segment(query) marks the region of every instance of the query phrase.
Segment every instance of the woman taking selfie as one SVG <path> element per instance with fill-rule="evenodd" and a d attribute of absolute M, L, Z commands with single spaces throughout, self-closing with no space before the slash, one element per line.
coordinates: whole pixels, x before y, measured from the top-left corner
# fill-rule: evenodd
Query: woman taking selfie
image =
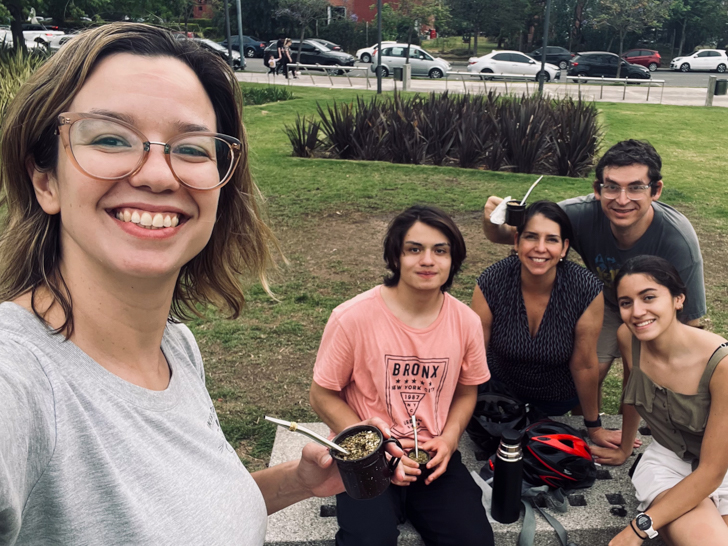
<path fill-rule="evenodd" d="M 311 495 L 329 496 L 344 489 L 325 448 L 309 444 L 300 459 L 250 475 L 223 434 L 205 386 L 203 364 L 193 336 L 180 320 L 194 316 L 198 305 L 215 304 L 235 318 L 244 304 L 240 275 L 252 275 L 264 282 L 272 236 L 261 220 L 255 200 L 257 190 L 250 177 L 238 84 L 226 63 L 163 30 L 144 25 L 109 24 L 73 38 L 21 88 L 4 119 L 0 153 L 0 188 L 5 209 L 0 244 L 0 443 L 0 545 L 70 544 L 231 544 L 262 545 L 268 514 Z"/>
<path fill-rule="evenodd" d="M 524 224 L 518 227 L 515 242 L 515 254 L 488 267 L 479 278 L 474 292 L 471 306 L 482 319 L 489 368 L 494 378 L 502 382 L 521 400 L 529 403 L 547 415 L 562 415 L 581 403 L 590 439 L 600 445 L 619 446 L 619 432 L 607 431 L 601 427 L 598 410 L 598 367 L 596 343 L 602 324 L 603 306 L 602 283 L 586 269 L 566 260 L 572 231 L 569 218 L 557 204 L 549 201 L 538 201 L 528 207 Z"/>
<path fill-rule="evenodd" d="M 594 453 L 614 464 L 622 464 L 632 453 L 632 447 L 641 416 L 650 427 L 653 439 L 637 464 L 632 478 L 641 513 L 610 542 L 610 546 L 640 545 L 643 540 L 659 535 L 669 546 L 722 546 L 728 544 L 728 377 L 728 347 L 725 339 L 717 335 L 682 323 L 678 318 L 687 297 L 685 286 L 675 268 L 666 260 L 653 256 L 639 256 L 626 261 L 615 280 L 621 317 L 624 323 L 618 331 L 618 338 L 628 376 L 623 393 L 623 445 L 629 446 L 618 450 L 594 447 Z"/>

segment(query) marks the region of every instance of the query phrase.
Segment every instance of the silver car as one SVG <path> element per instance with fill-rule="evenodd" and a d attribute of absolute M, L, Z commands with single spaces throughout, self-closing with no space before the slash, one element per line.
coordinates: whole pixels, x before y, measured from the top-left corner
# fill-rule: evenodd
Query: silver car
<path fill-rule="evenodd" d="M 432 78 L 443 78 L 451 69 L 451 65 L 446 61 L 440 58 L 434 58 L 429 53 L 418 46 L 410 44 L 409 61 L 412 76 L 426 76 Z M 401 68 L 405 66 L 407 44 L 396 43 L 382 48 L 382 53 L 381 66 L 382 76 L 385 77 L 393 73 L 393 68 Z M 376 51 L 372 54 L 372 63 L 371 70 L 376 73 L 378 55 Z"/>

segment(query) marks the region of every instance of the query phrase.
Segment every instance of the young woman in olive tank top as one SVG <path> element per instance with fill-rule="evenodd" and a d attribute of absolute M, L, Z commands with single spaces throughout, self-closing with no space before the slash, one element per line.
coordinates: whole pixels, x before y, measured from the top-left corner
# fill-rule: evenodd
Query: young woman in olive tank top
<path fill-rule="evenodd" d="M 617 333 L 627 375 L 623 396 L 623 428 L 622 447 L 617 450 L 595 447 L 594 452 L 601 458 L 611 458 L 615 464 L 622 464 L 632 452 L 632 445 L 641 416 L 652 429 L 653 440 L 638 463 L 632 478 L 641 513 L 610 542 L 610 546 L 640 545 L 644 539 L 659 535 L 666 544 L 673 546 L 699 543 L 703 546 L 728 544 L 728 364 L 728 346 L 725 339 L 715 334 L 683 324 L 678 318 L 687 296 L 684 285 L 674 267 L 664 259 L 652 256 L 639 256 L 627 261 L 615 279 L 621 316 L 624 323 Z"/>

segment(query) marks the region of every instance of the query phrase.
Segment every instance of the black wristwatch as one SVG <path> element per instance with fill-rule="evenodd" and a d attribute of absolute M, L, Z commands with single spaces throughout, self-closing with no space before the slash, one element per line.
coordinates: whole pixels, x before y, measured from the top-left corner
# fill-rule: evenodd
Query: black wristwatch
<path fill-rule="evenodd" d="M 638 529 L 646 533 L 649 539 L 652 539 L 658 536 L 658 532 L 653 528 L 653 523 L 651 517 L 647 514 L 643 512 L 638 514 L 635 519 L 636 524 Z"/>

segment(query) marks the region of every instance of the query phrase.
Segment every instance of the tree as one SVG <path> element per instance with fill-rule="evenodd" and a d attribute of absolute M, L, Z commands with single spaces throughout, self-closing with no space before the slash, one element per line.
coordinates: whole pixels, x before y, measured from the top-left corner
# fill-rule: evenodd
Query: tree
<path fill-rule="evenodd" d="M 594 21 L 597 27 L 609 27 L 617 31 L 619 39 L 619 56 L 622 56 L 625 36 L 631 32 L 642 32 L 645 28 L 659 26 L 668 16 L 672 0 L 600 0 L 599 12 Z M 621 72 L 621 61 L 617 69 L 617 79 Z"/>
<path fill-rule="evenodd" d="M 297 53 L 296 62 L 300 62 L 301 47 L 304 39 L 306 29 L 309 25 L 326 16 L 327 11 L 329 4 L 328 0 L 280 0 L 279 7 L 275 12 L 276 16 L 286 18 L 300 26 L 301 31 L 299 44 Z"/>
<path fill-rule="evenodd" d="M 474 48 L 473 55 L 478 56 L 478 39 L 480 32 L 486 28 L 488 21 L 492 16 L 492 0 L 450 0 L 450 4 L 452 16 L 461 22 L 460 26 L 472 33 L 474 40 Z"/>
<path fill-rule="evenodd" d="M 406 56 L 405 64 L 409 64 L 409 52 L 412 41 L 413 31 L 418 35 L 422 24 L 448 19 L 450 15 L 449 8 L 438 0 L 399 0 L 395 10 L 407 23 L 408 26 Z"/>

